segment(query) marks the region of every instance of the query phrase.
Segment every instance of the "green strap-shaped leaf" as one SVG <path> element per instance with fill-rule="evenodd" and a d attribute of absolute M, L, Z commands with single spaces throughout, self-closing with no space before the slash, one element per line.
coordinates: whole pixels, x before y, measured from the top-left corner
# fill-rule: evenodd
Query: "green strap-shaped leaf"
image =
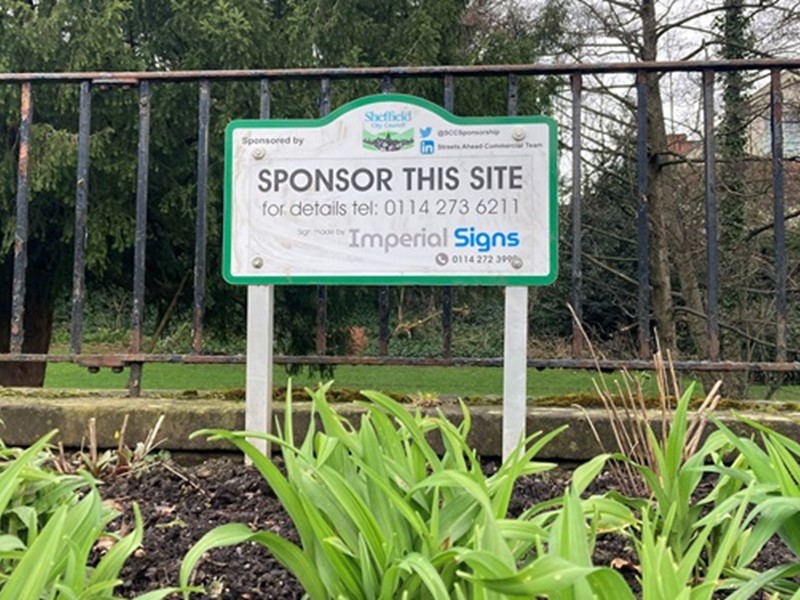
<path fill-rule="evenodd" d="M 526 448 L 525 452 L 520 452 L 514 449 L 495 474 L 487 480 L 487 487 L 490 488 L 495 518 L 505 518 L 513 491 L 514 484 L 523 473 L 533 471 L 540 472 L 556 467 L 545 464 L 534 469 L 531 467 L 533 459 L 541 450 L 550 441 L 565 430 L 568 426 L 564 425 L 544 435 L 540 432 L 535 432 L 526 438 L 521 447 Z"/>
<path fill-rule="evenodd" d="M 427 463 L 434 472 L 442 470 L 441 462 L 438 456 L 426 439 L 423 429 L 406 408 L 394 400 L 384 394 L 377 392 L 367 391 L 363 391 L 362 394 L 383 409 L 398 421 L 413 440 L 416 446 L 425 458 Z"/>
<path fill-rule="evenodd" d="M 52 573 L 52 568 L 58 551 L 63 548 L 61 541 L 63 536 L 67 510 L 67 506 L 61 506 L 51 517 L 37 538 L 17 565 L 0 592 L 0 600 L 38 600 L 49 585 Z"/>
<path fill-rule="evenodd" d="M 573 471 L 571 482 L 572 487 L 577 495 L 581 495 L 591 483 L 602 471 L 610 457 L 610 454 L 601 454 L 582 464 Z"/>
<path fill-rule="evenodd" d="M 137 596 L 136 596 L 134 600 L 162 600 L 174 594 L 183 592 L 184 593 L 194 592 L 201 593 L 204 591 L 199 587 L 170 587 L 167 588 L 156 590 Z"/>
<path fill-rule="evenodd" d="M 515 570 L 504 561 L 491 552 L 483 550 L 460 550 L 457 555 L 457 559 L 468 565 L 473 571 L 475 576 L 487 578 L 496 578 L 511 577 L 515 574 Z"/>
<path fill-rule="evenodd" d="M 347 446 L 350 451 L 356 454 L 360 454 L 361 450 L 359 442 L 348 422 L 332 409 L 326 398 L 326 393 L 330 387 L 331 381 L 317 390 L 306 389 L 319 416 L 325 432 L 330 436 L 338 440 Z"/>
<path fill-rule="evenodd" d="M 180 569 L 180 585 L 184 588 L 188 587 L 190 577 L 193 570 L 204 554 L 211 549 L 235 545 L 250 541 L 258 543 L 267 548 L 280 563 L 293 573 L 312 600 L 326 600 L 329 596 L 314 566 L 297 546 L 270 532 L 260 532 L 254 533 L 244 524 L 226 524 L 209 531 L 187 552 Z M 184 591 L 184 597 L 188 599 L 188 593 Z"/>
<path fill-rule="evenodd" d="M 212 436 L 212 439 L 225 439 L 232 443 L 247 456 L 274 492 L 289 515 L 299 534 L 304 547 L 311 548 L 313 538 L 315 534 L 304 511 L 303 506 L 295 490 L 272 461 L 253 445 L 245 439 L 246 436 L 259 437 L 282 443 L 282 441 L 269 436 L 245 432 L 230 432 L 223 430 L 204 430 L 192 434 L 192 437 L 202 434 Z"/>
<path fill-rule="evenodd" d="M 352 521 L 358 527 L 359 533 L 358 538 L 363 538 L 378 566 L 383 566 L 386 562 L 384 546 L 385 542 L 385 537 L 370 509 L 358 495 L 354 493 L 345 480 L 335 470 L 323 468 L 319 470 L 318 475 L 326 487 L 330 490 L 337 502 Z"/>
<path fill-rule="evenodd" d="M 432 598 L 443 599 L 450 597 L 449 591 L 437 570 L 433 567 L 428 559 L 417 553 L 412 553 L 405 557 L 399 564 L 400 568 L 413 573 L 417 575 L 424 586 L 431 594 Z"/>
<path fill-rule="evenodd" d="M 0 535 L 0 553 L 22 550 L 25 550 L 26 546 L 18 537 L 11 535 Z"/>
<path fill-rule="evenodd" d="M 480 577 L 471 573 L 459 572 L 462 577 L 484 587 L 507 596 L 529 598 L 554 594 L 559 591 L 571 587 L 581 581 L 586 581 L 590 575 L 603 570 L 610 571 L 610 574 L 597 576 L 598 582 L 594 584 L 606 594 L 604 598 L 610 600 L 627 600 L 633 597 L 629 587 L 618 573 L 604 567 L 582 567 L 553 554 L 549 554 L 535 560 L 527 567 L 510 577 Z M 609 594 L 604 588 L 612 588 L 617 595 Z"/>
<path fill-rule="evenodd" d="M 118 580 L 119 574 L 128 558 L 141 544 L 143 537 L 143 523 L 140 511 L 138 505 L 134 504 L 133 509 L 135 521 L 135 526 L 133 531 L 128 535 L 115 543 L 98 564 L 92 574 L 89 585 L 94 586 L 101 582 Z"/>
<path fill-rule="evenodd" d="M 4 512 L 19 483 L 18 478 L 23 469 L 39 454 L 58 430 L 53 430 L 47 434 L 23 452 L 0 473 L 0 515 Z"/>
<path fill-rule="evenodd" d="M 634 600 L 634 595 L 624 578 L 617 572 L 609 568 L 600 568 L 588 575 L 587 579 L 593 593 L 593 597 L 597 600 Z"/>
<path fill-rule="evenodd" d="M 746 600 L 755 597 L 756 593 L 764 589 L 771 584 L 778 581 L 790 579 L 800 575 L 800 564 L 784 564 L 772 568 L 760 573 L 749 573 L 747 579 L 743 582 L 728 596 L 728 600 Z M 793 598 L 800 594 L 800 589 L 798 589 Z"/>
<path fill-rule="evenodd" d="M 384 496 L 384 501 L 387 506 L 383 512 L 390 513 L 395 524 L 394 532 L 398 529 L 408 529 L 402 525 L 406 522 L 410 527 L 411 531 L 403 536 L 410 538 L 411 532 L 422 539 L 427 533 L 427 528 L 418 511 L 414 510 L 405 496 L 391 485 L 385 475 L 365 464 L 359 463 L 363 473 L 367 476 L 370 486 L 377 488 L 378 492 Z"/>
<path fill-rule="evenodd" d="M 88 494 L 76 504 L 70 508 L 65 521 L 61 552 L 54 565 L 54 571 L 62 575 L 62 582 L 65 588 L 78 595 L 83 592 L 85 584 L 85 568 L 92 548 L 102 530 L 102 518 L 103 512 L 102 503 L 96 489 L 92 488 Z"/>

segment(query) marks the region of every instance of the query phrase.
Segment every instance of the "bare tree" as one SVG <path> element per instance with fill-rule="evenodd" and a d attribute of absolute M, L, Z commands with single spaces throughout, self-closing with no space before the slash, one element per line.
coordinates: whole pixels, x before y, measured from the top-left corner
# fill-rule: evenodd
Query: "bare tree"
<path fill-rule="evenodd" d="M 706 357 L 709 351 L 704 318 L 705 306 L 702 225 L 702 155 L 693 159 L 684 152 L 676 152 L 673 146 L 676 132 L 692 133 L 700 121 L 700 87 L 696 76 L 684 76 L 683 81 L 661 73 L 647 73 L 647 105 L 648 195 L 646 200 L 650 227 L 649 267 L 653 317 L 664 347 L 674 352 L 679 349 L 676 324 L 683 324 L 694 352 Z M 715 18 L 722 18 L 734 7 L 755 31 L 753 56 L 770 57 L 790 55 L 797 52 L 800 26 L 800 8 L 795 0 L 717 0 L 698 3 L 685 0 L 577 0 L 573 5 L 573 22 L 586 42 L 572 57 L 581 62 L 633 60 L 637 61 L 686 60 L 725 56 L 720 51 L 725 42 L 723 31 L 712 26 Z M 595 136 L 607 128 L 600 122 L 632 123 L 636 104 L 633 81 L 597 76 L 585 85 L 604 98 L 595 123 L 589 123 L 593 138 L 592 154 L 603 153 L 619 146 L 609 139 Z M 590 157 L 590 171 L 592 160 L 602 166 L 605 160 Z"/>

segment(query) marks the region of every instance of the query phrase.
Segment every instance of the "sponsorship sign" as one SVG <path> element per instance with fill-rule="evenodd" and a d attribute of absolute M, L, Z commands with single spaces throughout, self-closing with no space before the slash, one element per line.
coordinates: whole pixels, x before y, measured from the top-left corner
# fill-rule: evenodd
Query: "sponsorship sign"
<path fill-rule="evenodd" d="M 318 120 L 281 120 L 233 121 L 226 131 L 224 278 L 232 284 L 448 284 L 537 285 L 551 283 L 556 278 L 556 126 L 549 117 L 459 118 L 420 98 L 395 93 L 361 98 Z"/>

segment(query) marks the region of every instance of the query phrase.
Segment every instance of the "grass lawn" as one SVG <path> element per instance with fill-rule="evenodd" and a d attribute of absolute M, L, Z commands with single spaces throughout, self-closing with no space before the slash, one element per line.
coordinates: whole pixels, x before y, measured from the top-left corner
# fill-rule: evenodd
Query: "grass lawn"
<path fill-rule="evenodd" d="M 334 372 L 335 387 L 359 390 L 370 389 L 407 394 L 419 393 L 464 396 L 501 395 L 503 373 L 501 368 L 455 367 L 351 366 L 338 366 Z M 147 391 L 162 390 L 222 390 L 245 387 L 245 367 L 241 365 L 194 365 L 148 364 L 143 369 L 143 389 Z M 527 380 L 528 395 L 532 397 L 565 396 L 581 394 L 594 394 L 592 380 L 598 377 L 595 372 L 583 371 L 529 369 Z M 50 388 L 107 389 L 126 389 L 128 380 L 128 370 L 118 374 L 106 369 L 92 375 L 84 368 L 64 363 L 54 363 L 48 366 L 46 384 Z M 310 376 L 304 372 L 292 379 L 295 386 L 314 386 L 322 380 L 318 375 Z M 638 374 L 647 393 L 656 395 L 656 388 L 652 375 L 648 373 Z M 286 385 L 288 376 L 282 366 L 274 368 L 274 386 L 279 387 Z M 800 399 L 797 387 L 783 389 L 779 399 Z M 610 387 L 620 375 L 611 374 L 606 376 Z"/>
<path fill-rule="evenodd" d="M 371 389 L 405 394 L 424 393 L 465 397 L 470 396 L 502 395 L 502 374 L 501 368 L 451 367 L 356 366 L 338 366 L 334 372 L 335 387 L 357 390 Z M 163 390 L 220 390 L 245 388 L 245 365 L 193 365 L 149 364 L 144 366 L 143 387 L 144 391 Z M 565 396 L 584 394 L 595 394 L 592 381 L 598 377 L 594 371 L 547 370 L 541 371 L 529 368 L 527 380 L 528 395 L 532 397 Z M 45 386 L 51 388 L 103 389 L 126 389 L 128 380 L 128 371 L 116 374 L 105 368 L 95 375 L 76 365 L 64 363 L 53 363 L 48 366 Z M 784 386 L 775 396 L 775 400 L 800 400 L 800 386 Z M 317 385 L 322 378 L 304 373 L 293 378 L 293 386 Z M 636 375 L 642 379 L 646 394 L 656 394 L 654 379 L 648 372 Z M 285 386 L 288 377 L 283 367 L 275 367 L 274 372 L 274 386 Z M 751 399 L 763 398 L 766 390 L 765 386 L 752 386 L 749 395 Z M 609 387 L 619 375 L 606 375 Z"/>
<path fill-rule="evenodd" d="M 444 394 L 461 396 L 500 395 L 502 391 L 502 368 L 451 367 L 340 366 L 335 369 L 335 386 L 351 389 L 377 389 L 391 392 Z M 221 390 L 245 387 L 245 367 L 241 365 L 192 365 L 148 364 L 143 368 L 143 390 Z M 128 370 L 118 374 L 106 369 L 92 375 L 84 368 L 64 363 L 54 363 L 48 366 L 46 387 L 56 388 L 103 389 L 125 389 L 128 381 Z M 528 373 L 528 394 L 538 397 L 593 392 L 592 381 L 595 373 L 557 370 L 541 371 L 530 369 Z M 295 386 L 315 385 L 322 380 L 318 375 L 310 376 L 304 372 L 292 379 Z M 274 386 L 285 386 L 288 377 L 283 367 L 275 367 L 274 372 Z"/>

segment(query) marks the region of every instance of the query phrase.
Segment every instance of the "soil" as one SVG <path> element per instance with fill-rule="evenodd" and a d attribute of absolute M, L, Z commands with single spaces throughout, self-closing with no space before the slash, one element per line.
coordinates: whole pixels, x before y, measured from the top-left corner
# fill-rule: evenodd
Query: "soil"
<path fill-rule="evenodd" d="M 297 538 L 290 520 L 271 490 L 255 469 L 229 460 L 216 459 L 192 466 L 183 466 L 171 461 L 156 462 L 141 472 L 107 481 L 99 488 L 105 499 L 124 513 L 111 527 L 125 532 L 133 522 L 132 505 L 138 502 L 144 521 L 145 532 L 142 546 L 128 561 L 121 575 L 124 582 L 116 591 L 120 596 L 131 597 L 159 588 L 177 585 L 181 561 L 188 550 L 200 537 L 215 526 L 227 523 L 245 523 L 255 530 L 269 530 L 296 542 Z M 293 599 L 302 597 L 302 590 L 295 579 L 262 547 L 251 544 L 213 550 L 199 564 L 192 583 L 205 587 L 208 597 L 223 599 Z M 532 505 L 561 495 L 569 481 L 569 470 L 558 469 L 541 475 L 521 478 L 516 487 L 509 511 L 513 517 Z M 637 592 L 636 570 L 637 560 L 630 541 L 620 536 L 603 535 L 598 537 L 594 558 L 595 564 L 615 566 Z M 758 571 L 793 560 L 795 555 L 775 540 L 759 559 Z M 614 479 L 605 472 L 592 485 L 591 492 L 614 489 Z M 498 463 L 486 462 L 484 466 L 487 473 L 496 470 Z"/>

